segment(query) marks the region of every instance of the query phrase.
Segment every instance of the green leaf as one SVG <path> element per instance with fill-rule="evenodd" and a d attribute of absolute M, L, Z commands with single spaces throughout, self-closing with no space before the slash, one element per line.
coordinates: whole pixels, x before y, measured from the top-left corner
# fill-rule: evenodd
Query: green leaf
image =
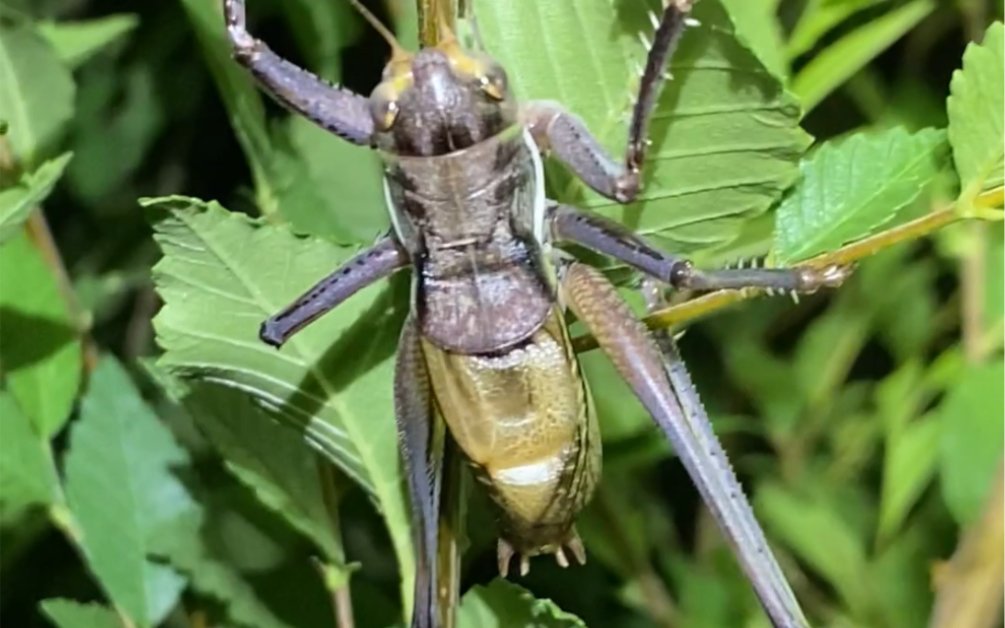
<path fill-rule="evenodd" d="M 320 201 L 313 206 L 295 208 L 284 202 L 284 213 L 294 225 L 304 221 L 295 221 L 289 212 L 308 212 L 314 216 L 312 220 L 331 220 L 337 224 L 326 231 L 332 234 L 347 234 L 342 238 L 357 243 L 372 243 L 379 234 L 386 231 L 389 225 L 389 218 L 384 199 L 382 169 L 379 157 L 375 152 L 348 143 L 301 117 L 293 117 L 288 127 L 291 142 L 299 158 L 299 162 L 305 169 Z M 308 231 L 315 235 L 328 235 L 317 228 Z"/>
<path fill-rule="evenodd" d="M 885 0 L 808 0 L 803 7 L 796 24 L 793 28 L 788 40 L 785 52 L 790 60 L 794 59 L 811 50 L 824 35 L 855 13 L 867 7 L 877 4 Z"/>
<path fill-rule="evenodd" d="M 784 83 L 789 73 L 789 66 L 784 54 L 784 42 L 779 22 L 776 16 L 777 7 L 773 0 L 722 0 L 722 3 L 731 17 L 738 39 L 757 55 L 758 59 L 768 71 L 775 77 Z"/>
<path fill-rule="evenodd" d="M 174 197 L 142 202 L 158 213 L 155 236 L 165 256 L 154 268 L 154 280 L 165 305 L 154 321 L 158 342 L 166 351 L 159 364 L 178 377 L 207 380 L 242 390 L 283 419 L 372 495 L 386 522 L 403 576 L 403 596 L 409 606 L 414 566 L 409 529 L 409 512 L 402 485 L 391 393 L 394 349 L 407 300 L 403 294 L 395 298 L 381 285 L 365 289 L 297 335 L 278 352 L 258 340 L 259 325 L 344 261 L 355 251 L 315 239 L 301 239 L 280 228 L 265 225 L 228 212 L 216 204 Z"/>
<path fill-rule="evenodd" d="M 1005 404 L 1002 397 L 1002 383 L 1005 378 L 1005 364 L 1000 358 L 997 362 L 971 367 L 948 392 L 938 410 L 943 427 L 941 447 L 941 485 L 943 496 L 950 510 L 959 523 L 964 526 L 976 520 L 1002 458 L 1003 446 L 1003 426 L 1002 417 L 1005 412 Z"/>
<path fill-rule="evenodd" d="M 341 51 L 349 44 L 357 40 L 360 32 L 361 17 L 349 2 L 313 2 L 309 0 L 293 0 L 282 4 L 282 9 L 285 13 L 293 34 L 298 38 L 301 50 L 308 56 L 312 70 L 327 80 L 335 82 L 341 80 Z"/>
<path fill-rule="evenodd" d="M 211 597 L 226 605 L 228 617 L 234 622 L 248 628 L 288 628 L 288 624 L 277 618 L 273 612 L 259 600 L 253 587 L 235 569 L 216 556 L 203 537 L 204 519 L 203 512 L 199 510 L 186 513 L 165 527 L 151 539 L 151 551 L 170 560 L 171 564 L 189 578 L 192 588 L 200 593 Z"/>
<path fill-rule="evenodd" d="M 116 14 L 88 20 L 78 21 L 42 22 L 37 24 L 38 32 L 48 40 L 62 61 L 71 68 L 79 67 L 103 48 L 124 36 L 135 28 L 139 22 L 138 16 L 131 14 Z"/>
<path fill-rule="evenodd" d="M 562 611 L 552 600 L 534 598 L 530 592 L 511 582 L 497 578 L 487 586 L 478 585 L 473 587 L 464 595 L 459 608 L 457 619 L 457 626 L 479 628 L 585 628 L 584 622 L 573 614 Z"/>
<path fill-rule="evenodd" d="M 695 4 L 693 15 L 701 24 L 686 31 L 669 67 L 675 78 L 667 83 L 654 114 L 650 135 L 653 142 L 647 157 L 642 202 L 625 207 L 589 191 L 578 181 L 559 188 L 558 200 L 593 207 L 650 237 L 655 245 L 680 252 L 709 247 L 735 239 L 744 221 L 764 212 L 796 178 L 796 163 L 809 139 L 798 126 L 799 104 L 737 39 L 730 18 L 717 0 L 705 0 Z M 633 2 L 615 6 L 606 0 L 588 0 L 572 3 L 543 3 L 536 0 L 517 0 L 510 2 L 478 2 L 475 9 L 488 51 L 506 67 L 518 99 L 555 99 L 582 118 L 616 160 L 623 160 L 630 110 L 636 98 L 638 69 L 644 62 L 646 53 L 638 34 L 652 35 L 647 11 L 659 11 L 659 2 Z"/>
<path fill-rule="evenodd" d="M 32 173 L 23 175 L 16 185 L 0 190 L 0 245 L 17 233 L 30 214 L 31 210 L 49 195 L 72 157 L 72 153 L 65 153 L 58 158 L 45 162 Z"/>
<path fill-rule="evenodd" d="M 932 604 L 931 519 L 920 518 L 910 520 L 908 525 L 885 545 L 874 558 L 871 564 L 869 581 L 874 587 L 875 610 L 871 613 L 876 624 L 894 628 L 915 628 L 928 624 Z M 929 532 L 929 536 L 924 535 L 925 530 Z"/>
<path fill-rule="evenodd" d="M 829 46 L 803 67 L 793 78 L 791 88 L 799 97 L 805 111 L 810 111 L 826 97 L 908 32 L 935 9 L 935 0 L 914 0 L 881 16 L 871 20 Z"/>
<path fill-rule="evenodd" d="M 80 84 L 73 133 L 74 159 L 68 168 L 66 182 L 76 199 L 88 206 L 97 219 L 109 219 L 114 212 L 117 219 L 127 212 L 134 212 L 136 179 L 142 163 L 164 131 L 172 101 L 163 99 L 160 90 L 164 71 L 160 64 L 171 64 L 168 60 L 160 61 L 155 55 L 168 55 L 144 48 L 144 54 L 156 58 L 130 62 L 109 56 L 96 59 L 79 70 Z M 174 78 L 181 82 L 197 81 L 194 72 L 202 69 L 195 68 Z"/>
<path fill-rule="evenodd" d="M 964 52 L 962 69 L 954 72 L 950 85 L 950 95 L 947 102 L 949 121 L 948 133 L 957 170 L 964 190 L 977 181 L 983 190 L 1002 185 L 1005 174 L 1003 163 L 1005 156 L 1005 131 L 1002 112 L 1005 108 L 1005 78 L 1005 62 L 1003 50 L 1005 43 L 1005 26 L 999 21 L 988 27 L 982 44 L 970 43 Z"/>
<path fill-rule="evenodd" d="M 333 528 L 326 506 L 320 479 L 322 475 L 321 464 L 314 453 L 306 449 L 302 435 L 289 427 L 278 423 L 260 408 L 254 405 L 251 397 L 234 389 L 197 384 L 188 388 L 182 400 L 191 409 L 203 432 L 220 451 L 229 470 L 255 493 L 259 500 L 277 513 L 316 544 L 330 561 L 344 562 L 344 552 L 338 541 L 339 531 Z"/>
<path fill-rule="evenodd" d="M 777 212 L 775 239 L 776 261 L 780 266 L 803 260 L 819 253 L 835 250 L 846 243 L 868 235 L 895 216 L 898 210 L 912 202 L 939 170 L 941 151 L 945 138 L 944 131 L 927 129 L 911 135 L 900 126 L 877 133 L 859 133 L 841 140 L 825 143 L 801 164 L 802 178 L 795 188 L 783 201 Z"/>
<path fill-rule="evenodd" d="M 323 237 L 341 244 L 373 242 L 377 232 L 369 232 L 369 237 L 363 237 L 358 229 L 354 229 L 341 217 L 343 211 L 355 211 L 356 208 L 344 206 L 340 201 L 344 198 L 338 188 L 345 183 L 336 172 L 351 170 L 365 179 L 373 178 L 379 184 L 381 180 L 379 173 L 351 167 L 340 167 L 334 173 L 331 164 L 366 163 L 372 155 L 370 151 L 346 143 L 298 116 L 292 116 L 286 129 L 300 128 L 326 146 L 331 143 L 338 155 L 332 154 L 326 147 L 321 150 L 330 154 L 322 159 L 334 159 L 335 161 L 312 162 L 297 154 L 295 147 L 286 145 L 290 138 L 278 136 L 270 167 L 279 196 L 279 210 L 295 233 Z M 381 198 L 380 205 L 369 207 L 379 222 L 386 211 L 378 209 L 384 205 Z M 322 184 L 326 170 L 329 179 L 336 179 Z M 321 176 L 317 179 L 312 177 L 312 171 Z M 323 192 L 318 186 L 328 185 Z M 351 156 L 351 151 L 360 151 Z"/>
<path fill-rule="evenodd" d="M 72 116 L 75 88 L 69 69 L 64 66 L 51 46 L 28 24 L 9 26 L 5 21 L 0 27 L 0 86 L 0 118 L 9 122 L 8 138 L 15 155 L 29 169 L 50 152 L 60 139 L 63 128 Z"/>
<path fill-rule="evenodd" d="M 868 564 L 866 559 L 864 542 L 834 508 L 819 495 L 798 497 L 776 483 L 768 483 L 760 488 L 755 499 L 758 517 L 772 537 L 783 543 L 829 582 L 853 611 L 865 608 L 869 597 L 866 578 Z"/>
<path fill-rule="evenodd" d="M 274 214 L 278 208 L 279 185 L 274 180 L 270 164 L 273 158 L 272 144 L 265 123 L 265 111 L 262 98 L 247 72 L 233 60 L 222 15 L 222 4 L 200 0 L 179 0 L 187 14 L 228 113 L 236 136 L 244 152 L 250 168 L 255 187 L 257 204 L 264 215 Z"/>
<path fill-rule="evenodd" d="M 903 523 L 909 511 L 914 505 L 935 474 L 939 455 L 939 445 L 942 432 L 942 424 L 938 415 L 929 414 L 897 430 L 887 438 L 884 462 L 878 529 L 878 537 L 885 540 L 892 537 Z"/>
<path fill-rule="evenodd" d="M 81 382 L 82 348 L 56 280 L 41 254 L 32 244 L 26 234 L 23 233 L 0 246 L 0 267 L 5 278 L 0 284 L 0 356 L 7 379 L 8 388 L 33 423 L 40 436 L 47 439 L 58 433 L 69 417 Z M 18 269 L 14 273 L 6 269 Z"/>
<path fill-rule="evenodd" d="M 3 448 L 3 454 L 0 458 L 0 508 L 4 513 L 4 517 L 14 516 L 31 505 L 47 505 L 58 500 L 58 480 L 48 442 L 36 432 L 30 420 L 21 410 L 13 396 L 7 391 L 0 391 L 0 442 Z"/>
<path fill-rule="evenodd" d="M 175 605 L 186 584 L 186 579 L 167 566 L 151 562 L 147 557 L 152 536 L 162 531 L 163 526 L 193 509 L 194 505 L 185 488 L 171 470 L 188 462 L 187 454 L 175 442 L 171 433 L 143 401 L 128 375 L 112 357 L 103 357 L 93 372 L 88 392 L 84 397 L 79 421 L 73 426 L 66 461 L 66 496 L 79 533 L 79 540 L 88 565 L 115 604 L 140 627 L 157 625 Z"/>
<path fill-rule="evenodd" d="M 40 609 L 58 628 L 126 628 L 123 622 L 112 609 L 96 604 L 86 604 L 66 599 L 55 598 L 44 600 L 40 603 Z"/>

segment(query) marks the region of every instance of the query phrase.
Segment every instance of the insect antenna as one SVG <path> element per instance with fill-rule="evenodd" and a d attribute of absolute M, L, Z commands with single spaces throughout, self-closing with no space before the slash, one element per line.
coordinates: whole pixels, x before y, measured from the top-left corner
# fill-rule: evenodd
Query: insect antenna
<path fill-rule="evenodd" d="M 367 23 L 371 25 L 382 37 L 390 46 L 392 54 L 391 59 L 391 63 L 405 61 L 411 58 L 411 54 L 402 47 L 392 32 L 374 16 L 372 12 L 364 6 L 360 0 L 349 0 L 350 4 L 360 13 Z"/>
<path fill-rule="evenodd" d="M 463 19 L 467 21 L 471 36 L 477 48 L 481 52 L 486 52 L 486 48 L 482 39 L 476 16 L 474 12 L 473 0 L 458 0 L 458 18 Z"/>

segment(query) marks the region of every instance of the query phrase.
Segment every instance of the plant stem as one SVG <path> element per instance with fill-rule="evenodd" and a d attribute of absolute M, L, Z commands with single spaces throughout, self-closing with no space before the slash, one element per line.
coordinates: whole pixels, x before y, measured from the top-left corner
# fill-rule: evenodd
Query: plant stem
<path fill-rule="evenodd" d="M 340 500 L 340 496 L 336 479 L 336 468 L 318 455 L 317 460 L 323 501 L 328 515 L 331 533 L 335 539 L 335 544 L 342 552 L 343 544 L 338 506 Z M 343 584 L 336 588 L 331 588 L 327 577 L 324 577 L 325 585 L 331 595 L 337 628 L 354 628 L 354 619 L 350 588 L 350 578 L 346 577 Z M 327 556 L 328 560 L 337 560 L 341 565 L 346 565 L 344 551 L 341 556 Z M 322 575 L 326 576 L 327 565 L 319 565 Z"/>
<path fill-rule="evenodd" d="M 1005 561 L 1003 557 L 1003 536 L 1005 532 L 1005 519 L 1003 513 L 1005 486 L 1005 466 L 1000 465 L 994 481 L 989 488 L 982 514 L 964 533 L 955 553 L 949 561 L 938 566 L 933 575 L 936 597 L 928 628 L 990 628 L 1000 622 L 1003 597 L 1002 592 L 1005 581 Z"/>
<path fill-rule="evenodd" d="M 984 224 L 977 222 L 967 225 L 968 228 L 965 237 L 967 244 L 961 260 L 960 276 L 961 290 L 961 320 L 962 344 L 967 361 L 975 364 L 980 362 L 983 355 L 984 311 L 987 240 Z"/>

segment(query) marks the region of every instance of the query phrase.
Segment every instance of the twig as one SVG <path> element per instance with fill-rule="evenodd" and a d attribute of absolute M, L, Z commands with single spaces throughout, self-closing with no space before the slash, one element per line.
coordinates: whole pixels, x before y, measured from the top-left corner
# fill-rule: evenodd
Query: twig
<path fill-rule="evenodd" d="M 1003 556 L 1005 529 L 1003 510 L 1005 503 L 1005 462 L 999 466 L 996 477 L 987 495 L 981 517 L 964 534 L 955 553 L 949 561 L 938 566 L 933 573 L 936 597 L 928 628 L 990 628 L 1000 623 L 1005 579 L 1005 560 Z"/>
<path fill-rule="evenodd" d="M 136 296 L 132 313 L 126 329 L 123 350 L 126 357 L 133 358 L 144 354 L 150 342 L 153 329 L 151 321 L 160 303 L 159 297 L 153 286 L 149 284 L 140 288 Z"/>
<path fill-rule="evenodd" d="M 341 550 L 343 543 L 338 506 L 339 494 L 335 476 L 335 468 L 329 463 L 317 456 L 323 501 L 328 515 L 332 534 L 335 538 L 336 546 Z M 350 588 L 350 578 L 347 577 L 340 587 L 331 587 L 326 572 L 326 566 L 318 564 L 325 583 L 331 595 L 337 628 L 354 628 L 354 619 Z M 344 553 L 340 556 L 327 558 L 338 560 L 343 566 L 346 563 Z"/>
<path fill-rule="evenodd" d="M 967 361 L 975 364 L 981 361 L 983 354 L 984 318 L 983 314 L 985 294 L 986 261 L 987 239 L 984 224 L 976 222 L 967 226 L 966 239 L 967 245 L 961 259 L 960 275 L 961 293 L 961 320 L 962 344 Z"/>

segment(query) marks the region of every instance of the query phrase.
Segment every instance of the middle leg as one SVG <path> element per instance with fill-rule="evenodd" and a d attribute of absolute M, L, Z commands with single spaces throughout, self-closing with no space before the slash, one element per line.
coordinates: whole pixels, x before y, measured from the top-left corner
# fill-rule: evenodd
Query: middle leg
<path fill-rule="evenodd" d="M 566 242 L 578 244 L 615 259 L 680 290 L 710 290 L 756 288 L 785 292 L 810 293 L 824 287 L 838 287 L 850 273 L 849 267 L 835 265 L 822 268 L 807 267 L 778 269 L 763 268 L 725 269 L 706 271 L 695 268 L 690 260 L 661 251 L 621 224 L 593 212 L 566 205 L 552 204 L 546 215 L 551 237 L 555 243 Z"/>

